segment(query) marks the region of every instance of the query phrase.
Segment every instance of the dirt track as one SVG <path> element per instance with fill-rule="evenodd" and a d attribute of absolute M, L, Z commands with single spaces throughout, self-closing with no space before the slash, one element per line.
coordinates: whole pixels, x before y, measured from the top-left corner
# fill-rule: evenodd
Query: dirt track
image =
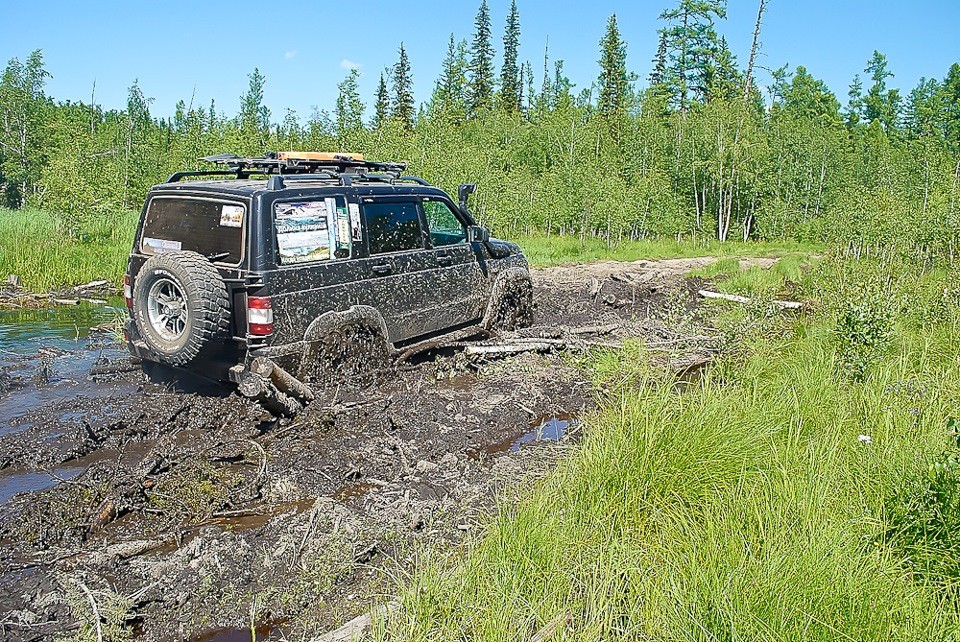
<path fill-rule="evenodd" d="M 22 493 L 0 505 L 0 631 L 10 640 L 50 639 L 56 633 L 87 631 L 95 639 L 93 608 L 96 604 L 104 640 L 136 635 L 141 640 L 227 640 L 236 631 L 248 631 L 251 618 L 260 624 L 258 639 L 271 635 L 293 639 L 310 638 L 369 608 L 371 597 L 393 593 L 392 571 L 410 567 L 416 550 L 452 545 L 474 531 L 500 491 L 534 479 L 577 437 L 597 395 L 587 376 L 559 352 L 528 352 L 504 358 L 441 350 L 422 356 L 375 382 L 347 382 L 326 391 L 295 420 L 277 422 L 237 395 L 174 392 L 134 371 L 84 383 L 80 395 L 27 411 L 0 429 L 0 481 L 51 470 L 65 478 L 52 489 Z M 542 270 L 535 273 L 536 323 L 518 338 L 542 337 L 563 345 L 614 344 L 629 335 L 668 341 L 676 339 L 675 320 L 696 318 L 698 282 L 682 275 L 705 262 L 701 260 L 598 264 Z M 14 405 L 18 395 L 37 395 L 48 380 L 0 379 L 0 409 Z"/>

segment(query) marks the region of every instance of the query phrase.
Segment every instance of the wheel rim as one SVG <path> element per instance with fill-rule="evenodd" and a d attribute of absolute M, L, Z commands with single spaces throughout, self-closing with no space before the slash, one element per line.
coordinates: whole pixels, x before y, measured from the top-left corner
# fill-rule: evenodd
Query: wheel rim
<path fill-rule="evenodd" d="M 149 322 L 153 330 L 163 339 L 167 341 L 175 341 L 183 336 L 189 321 L 189 310 L 186 297 L 180 286 L 175 282 L 166 278 L 160 278 L 150 288 L 147 298 L 147 309 Z"/>

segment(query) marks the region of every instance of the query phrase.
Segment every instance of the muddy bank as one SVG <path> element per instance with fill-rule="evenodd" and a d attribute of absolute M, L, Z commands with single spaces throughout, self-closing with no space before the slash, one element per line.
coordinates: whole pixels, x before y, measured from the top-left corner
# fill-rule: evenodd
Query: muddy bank
<path fill-rule="evenodd" d="M 460 347 L 420 355 L 376 381 L 345 381 L 327 389 L 295 420 L 276 421 L 252 403 L 221 389 L 174 391 L 162 381 L 133 371 L 90 380 L 79 376 L 72 388 L 61 379 L 20 381 L 0 393 L 0 628 L 8 640 L 39 640 L 65 634 L 95 639 L 189 640 L 248 639 L 251 620 L 259 637 L 301 639 L 319 634 L 368 609 L 372 598 L 393 593 L 396 579 L 423 550 L 451 547 L 476 530 L 500 491 L 537 478 L 577 438 L 597 396 L 587 377 L 561 352 L 548 349 L 510 354 L 468 354 Z M 674 262 L 637 262 L 554 268 L 536 272 L 536 325 L 503 342 L 533 337 L 554 338 L 558 348 L 574 336 L 579 346 L 614 345 L 628 336 L 675 343 L 680 320 L 686 333 L 697 324 L 700 282 L 682 277 L 694 265 Z M 39 364 L 40 358 L 30 354 L 18 360 L 20 376 Z M 41 398 L 48 385 L 60 393 Z M 704 347 L 683 345 L 686 352 Z"/>

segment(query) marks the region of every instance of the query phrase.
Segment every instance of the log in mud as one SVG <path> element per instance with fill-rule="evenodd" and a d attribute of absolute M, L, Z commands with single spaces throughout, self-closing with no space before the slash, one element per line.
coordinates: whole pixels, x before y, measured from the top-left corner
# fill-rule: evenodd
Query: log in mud
<path fill-rule="evenodd" d="M 132 371 L 118 346 L 100 345 L 98 351 L 0 355 L 0 469 L 0 630 L 6 640 L 37 640 L 82 633 L 91 639 L 216 640 L 257 631 L 257 638 L 311 639 L 371 610 L 373 596 L 394 594 L 397 571 L 411 568 L 419 550 L 448 548 L 476 532 L 501 491 L 533 482 L 581 435 L 581 420 L 594 407 L 597 391 L 565 352 L 617 347 L 626 339 L 642 339 L 659 352 L 650 357 L 690 372 L 710 360 L 720 345 L 698 321 L 703 281 L 682 276 L 704 262 L 695 260 L 603 264 L 535 270 L 535 326 L 508 335 L 440 342 L 368 377 L 336 381 L 316 390 L 296 418 L 277 420 L 257 404 L 224 387 L 173 388 L 160 372 Z M 83 356 L 98 375 L 92 378 L 79 374 L 74 362 Z"/>

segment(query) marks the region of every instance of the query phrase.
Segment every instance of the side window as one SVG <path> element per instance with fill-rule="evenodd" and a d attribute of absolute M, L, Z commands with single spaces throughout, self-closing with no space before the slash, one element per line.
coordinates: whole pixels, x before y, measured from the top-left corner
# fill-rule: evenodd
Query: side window
<path fill-rule="evenodd" d="M 456 217 L 454 213 L 447 204 L 441 201 L 432 201 L 424 200 L 423 206 L 428 224 L 432 245 L 436 247 L 450 245 L 466 243 L 466 233 L 463 225 Z"/>
<path fill-rule="evenodd" d="M 417 202 L 364 202 L 363 207 L 363 214 L 365 221 L 371 255 L 409 250 L 423 249 L 423 240 Z"/>
<path fill-rule="evenodd" d="M 330 197 L 316 200 L 279 202 L 274 205 L 274 221 L 276 233 L 279 264 L 294 264 L 329 260 L 335 258 L 350 258 L 352 245 L 351 223 L 343 197 Z"/>

